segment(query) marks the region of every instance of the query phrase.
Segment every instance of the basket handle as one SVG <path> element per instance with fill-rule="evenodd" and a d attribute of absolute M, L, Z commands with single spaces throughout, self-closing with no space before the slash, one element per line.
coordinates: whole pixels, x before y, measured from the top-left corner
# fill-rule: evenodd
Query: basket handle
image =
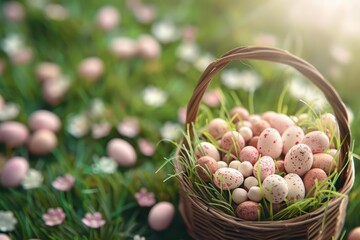
<path fill-rule="evenodd" d="M 348 119 L 347 111 L 344 104 L 336 91 L 314 66 L 294 55 L 293 55 L 286 51 L 274 48 L 255 46 L 251 46 L 247 47 L 241 47 L 233 49 L 211 63 L 204 71 L 200 77 L 187 107 L 186 127 L 190 134 L 190 139 L 193 140 L 193 124 L 196 120 L 200 103 L 205 92 L 214 75 L 216 74 L 228 65 L 231 61 L 238 60 L 263 60 L 285 64 L 293 67 L 315 84 L 324 94 L 326 98 L 333 110 L 339 126 L 340 138 L 342 141 L 339 163 L 341 167 L 345 166 L 348 155 L 350 149 L 351 135 Z M 344 178 L 344 174 L 348 174 L 350 170 L 349 163 L 342 175 Z M 185 146 L 188 147 L 190 143 L 184 142 Z"/>

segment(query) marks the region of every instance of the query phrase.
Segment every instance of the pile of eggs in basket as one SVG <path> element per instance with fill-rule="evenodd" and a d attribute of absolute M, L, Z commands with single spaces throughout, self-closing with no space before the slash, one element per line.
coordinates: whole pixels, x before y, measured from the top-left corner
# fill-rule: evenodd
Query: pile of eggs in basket
<path fill-rule="evenodd" d="M 230 113 L 232 120 L 231 124 L 224 119 L 216 118 L 209 121 L 206 130 L 212 140 L 203 140 L 194 147 L 197 161 L 195 167 L 200 178 L 206 182 L 212 182 L 219 189 L 232 191 L 232 201 L 237 205 L 236 212 L 237 216 L 246 220 L 257 220 L 260 207 L 259 202 L 265 199 L 273 205 L 274 210 L 284 202 L 291 204 L 313 195 L 315 191 L 315 185 L 325 188 L 328 176 L 337 168 L 337 149 L 335 149 L 334 138 L 338 133 L 337 123 L 335 117 L 329 113 L 324 114 L 313 122 L 313 127 L 307 130 L 297 123 L 308 121 L 308 114 L 303 114 L 298 117 L 290 116 L 270 111 L 259 115 L 250 115 L 246 109 L 241 107 L 234 107 Z"/>

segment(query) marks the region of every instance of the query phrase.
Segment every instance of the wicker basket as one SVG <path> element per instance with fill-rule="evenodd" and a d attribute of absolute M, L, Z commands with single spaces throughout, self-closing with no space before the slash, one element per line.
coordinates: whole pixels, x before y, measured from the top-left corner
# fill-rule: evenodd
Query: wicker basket
<path fill-rule="evenodd" d="M 264 47 L 253 46 L 251 47 L 242 47 L 234 49 L 226 53 L 208 66 L 201 76 L 195 88 L 193 95 L 188 104 L 186 124 L 190 129 L 190 138 L 193 139 L 194 133 L 192 127 L 192 123 L 196 120 L 200 102 L 213 76 L 227 66 L 231 61 L 238 60 L 263 60 L 285 64 L 293 67 L 310 80 L 323 92 L 331 106 L 338 122 L 340 137 L 343 142 L 340 152 L 339 164 L 346 167 L 340 176 L 337 183 L 338 192 L 343 193 L 344 197 L 338 197 L 331 199 L 327 207 L 321 207 L 315 211 L 307 214 L 286 220 L 278 221 L 246 221 L 226 214 L 210 207 L 204 202 L 196 197 L 196 193 L 190 186 L 188 182 L 184 179 L 182 174 L 177 175 L 180 185 L 180 211 L 186 224 L 188 232 L 193 239 L 270 239 L 274 240 L 281 239 L 322 239 L 326 240 L 339 238 L 344 222 L 348 200 L 347 196 L 354 182 L 354 168 L 353 161 L 349 155 L 351 136 L 346 108 L 335 90 L 313 66 L 301 59 L 285 51 L 277 49 Z M 181 171 L 181 164 L 175 164 L 177 173 Z M 190 143 L 184 141 L 184 146 L 188 148 Z"/>

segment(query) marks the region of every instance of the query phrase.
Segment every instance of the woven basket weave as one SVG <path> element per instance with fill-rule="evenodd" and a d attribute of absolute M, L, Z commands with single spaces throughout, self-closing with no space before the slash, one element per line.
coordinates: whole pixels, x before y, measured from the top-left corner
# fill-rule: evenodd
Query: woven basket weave
<path fill-rule="evenodd" d="M 252 46 L 254 47 L 242 47 L 231 50 L 210 64 L 205 70 L 198 81 L 192 97 L 188 103 L 186 124 L 190 134 L 190 139 L 193 140 L 194 133 L 192 127 L 197 117 L 199 106 L 209 84 L 214 76 L 231 62 L 235 60 L 263 60 L 285 64 L 293 67 L 317 86 L 324 94 L 332 108 L 339 126 L 340 138 L 342 142 L 339 160 L 340 167 L 345 167 L 337 182 L 337 190 L 345 196 L 333 198 L 326 207 L 324 206 L 310 213 L 286 220 L 278 221 L 247 221 L 226 214 L 210 207 L 200 199 L 182 174 L 178 175 L 180 187 L 180 211 L 186 224 L 189 235 L 195 239 L 270 239 L 274 240 L 283 239 L 322 239 L 326 240 L 339 238 L 344 222 L 348 200 L 347 196 L 354 182 L 354 168 L 353 161 L 349 156 L 351 136 L 346 108 L 335 90 L 314 67 L 305 61 L 285 51 L 273 48 Z M 183 170 L 178 161 L 175 166 L 177 173 Z M 184 140 L 184 146 L 188 148 L 192 145 Z"/>

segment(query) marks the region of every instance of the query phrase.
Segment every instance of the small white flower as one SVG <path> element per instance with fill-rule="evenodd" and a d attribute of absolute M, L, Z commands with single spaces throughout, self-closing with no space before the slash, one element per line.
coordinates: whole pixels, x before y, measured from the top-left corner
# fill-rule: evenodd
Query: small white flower
<path fill-rule="evenodd" d="M 14 230 L 15 226 L 17 223 L 17 221 L 14 215 L 11 211 L 0 211 L 0 231 L 2 232 L 6 232 Z"/>
<path fill-rule="evenodd" d="M 193 42 L 184 42 L 180 44 L 177 49 L 176 52 L 177 57 L 178 57 L 184 61 L 189 62 L 191 63 L 197 61 L 195 60 L 199 58 L 199 49 L 198 45 Z"/>
<path fill-rule="evenodd" d="M 96 98 L 92 100 L 91 106 L 88 113 L 91 118 L 97 118 L 102 116 L 105 112 L 105 105 L 103 101 L 104 100 L 98 99 L 100 98 Z"/>
<path fill-rule="evenodd" d="M 89 120 L 86 116 L 85 114 L 78 114 L 74 116 L 71 116 L 69 122 L 68 127 L 67 129 L 69 133 L 75 137 L 80 138 L 86 135 L 88 132 L 90 128 L 90 124 Z"/>
<path fill-rule="evenodd" d="M 177 123 L 169 122 L 165 122 L 165 124 L 161 127 L 160 132 L 160 134 L 163 139 L 174 140 L 180 137 L 180 131 L 181 125 Z"/>
<path fill-rule="evenodd" d="M 213 62 L 215 58 L 210 54 L 208 53 L 206 54 L 205 54 L 199 57 L 195 62 L 195 66 L 197 70 L 201 71 L 201 72 L 205 70 L 211 62 Z"/>
<path fill-rule="evenodd" d="M 152 32 L 155 37 L 161 42 L 164 43 L 168 43 L 173 42 L 180 38 L 180 36 L 181 36 L 179 31 L 173 23 L 169 21 L 160 21 L 162 22 L 155 23 L 152 28 Z"/>
<path fill-rule="evenodd" d="M 137 234 L 136 234 L 133 239 L 134 240 L 146 240 L 146 238 Z"/>
<path fill-rule="evenodd" d="M 111 174 L 116 172 L 118 164 L 111 158 L 107 157 L 103 157 L 99 158 L 98 157 L 94 157 L 94 163 L 92 166 L 94 173 L 102 173 Z"/>
<path fill-rule="evenodd" d="M 41 186 L 43 181 L 43 177 L 40 171 L 39 171 L 35 169 L 29 169 L 27 173 L 23 179 L 21 183 L 24 189 L 30 189 L 37 188 Z"/>
<path fill-rule="evenodd" d="M 103 122 L 102 122 L 94 124 L 91 126 L 92 130 L 92 136 L 94 139 L 98 139 L 104 137 L 105 137 L 110 133 L 111 129 L 111 124 L 105 121 Z"/>
<path fill-rule="evenodd" d="M 239 89 L 241 88 L 247 91 L 253 91 L 261 85 L 261 80 L 259 76 L 255 73 L 252 71 L 243 71 L 241 72 L 235 69 L 231 69 L 227 70 L 224 70 L 221 75 L 222 83 L 227 87 L 231 89 Z"/>
<path fill-rule="evenodd" d="M 154 86 L 149 86 L 145 88 L 142 93 L 144 103 L 150 106 L 155 107 L 159 107 L 163 105 L 166 101 L 168 97 L 168 95 L 162 90 Z"/>
<path fill-rule="evenodd" d="M 19 34 L 13 33 L 11 33 L 3 39 L 1 46 L 4 51 L 9 55 L 13 55 L 20 51 L 20 50 L 24 49 L 24 43 L 22 38 Z"/>
<path fill-rule="evenodd" d="M 5 104 L 1 107 L 0 105 L 0 121 L 6 121 L 11 120 L 17 117 L 18 115 L 20 110 L 18 105 L 10 102 Z"/>

